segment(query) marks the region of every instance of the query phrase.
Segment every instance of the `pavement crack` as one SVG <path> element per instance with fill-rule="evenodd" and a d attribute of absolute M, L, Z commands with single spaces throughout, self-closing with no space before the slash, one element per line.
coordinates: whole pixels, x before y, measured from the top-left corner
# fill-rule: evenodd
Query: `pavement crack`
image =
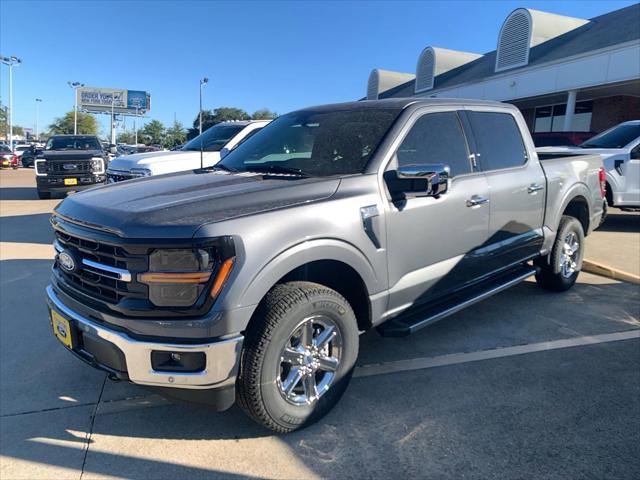
<path fill-rule="evenodd" d="M 79 479 L 82 480 L 84 473 L 92 436 L 95 421 L 97 414 L 98 408 L 103 395 L 107 379 L 107 377 L 105 374 L 101 388 L 99 396 L 95 405 L 91 416 L 89 429 L 85 438 L 86 442 L 86 448 L 84 454 L 80 475 Z"/>

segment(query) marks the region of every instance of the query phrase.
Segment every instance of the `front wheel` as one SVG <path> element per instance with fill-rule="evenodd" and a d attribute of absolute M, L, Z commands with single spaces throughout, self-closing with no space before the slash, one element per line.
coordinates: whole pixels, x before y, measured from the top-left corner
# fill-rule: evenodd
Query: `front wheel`
<path fill-rule="evenodd" d="M 237 399 L 240 406 L 256 421 L 266 427 L 281 433 L 289 432 L 306 426 L 321 418 L 337 403 L 348 385 L 357 359 L 359 342 L 356 318 L 351 306 L 339 293 L 322 285 L 309 282 L 290 282 L 276 286 L 268 293 L 247 330 L 242 354 L 237 386 Z"/>
<path fill-rule="evenodd" d="M 545 289 L 558 292 L 566 291 L 574 285 L 581 269 L 584 252 L 584 233 L 582 225 L 576 218 L 568 216 L 562 216 L 553 247 L 549 256 L 539 259 L 535 262 L 539 269 L 536 278 L 537 283 Z"/>

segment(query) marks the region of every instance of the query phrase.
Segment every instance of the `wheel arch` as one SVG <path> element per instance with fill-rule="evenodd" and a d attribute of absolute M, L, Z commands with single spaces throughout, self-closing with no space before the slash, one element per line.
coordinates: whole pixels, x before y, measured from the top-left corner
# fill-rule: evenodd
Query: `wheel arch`
<path fill-rule="evenodd" d="M 364 254 L 350 244 L 336 240 L 327 239 L 307 242 L 293 247 L 281 253 L 268 262 L 253 279 L 244 291 L 240 299 L 240 304 L 253 307 L 250 317 L 253 317 L 258 306 L 268 292 L 276 285 L 283 282 L 301 280 L 322 284 L 337 291 L 350 303 L 356 315 L 359 330 L 366 330 L 372 326 L 372 309 L 370 299 L 371 294 L 380 290 L 380 282 L 373 267 Z"/>

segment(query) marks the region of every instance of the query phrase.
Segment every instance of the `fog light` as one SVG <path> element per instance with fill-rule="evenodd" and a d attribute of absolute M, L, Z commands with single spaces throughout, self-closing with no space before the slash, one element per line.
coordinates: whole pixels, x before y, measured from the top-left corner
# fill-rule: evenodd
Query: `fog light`
<path fill-rule="evenodd" d="M 201 372 L 205 369 L 206 363 L 206 356 L 204 352 L 180 352 L 158 351 L 151 351 L 151 361 L 153 370 L 159 371 L 193 373 Z"/>

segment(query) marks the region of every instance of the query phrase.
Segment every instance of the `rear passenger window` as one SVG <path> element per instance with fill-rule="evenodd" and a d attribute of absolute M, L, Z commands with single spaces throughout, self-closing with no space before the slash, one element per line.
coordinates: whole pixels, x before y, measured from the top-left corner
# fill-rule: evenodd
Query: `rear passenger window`
<path fill-rule="evenodd" d="M 479 112 L 469 111 L 468 114 L 478 151 L 480 155 L 479 164 L 483 170 L 498 170 L 522 165 L 527 161 L 526 151 L 519 128 L 513 116 L 507 113 Z"/>
<path fill-rule="evenodd" d="M 456 112 L 443 112 L 439 113 L 426 114 L 419 118 L 401 144 L 397 152 L 398 166 L 413 165 L 448 164 L 451 169 L 451 175 L 454 176 L 471 172 L 471 168 L 465 138 Z"/>

